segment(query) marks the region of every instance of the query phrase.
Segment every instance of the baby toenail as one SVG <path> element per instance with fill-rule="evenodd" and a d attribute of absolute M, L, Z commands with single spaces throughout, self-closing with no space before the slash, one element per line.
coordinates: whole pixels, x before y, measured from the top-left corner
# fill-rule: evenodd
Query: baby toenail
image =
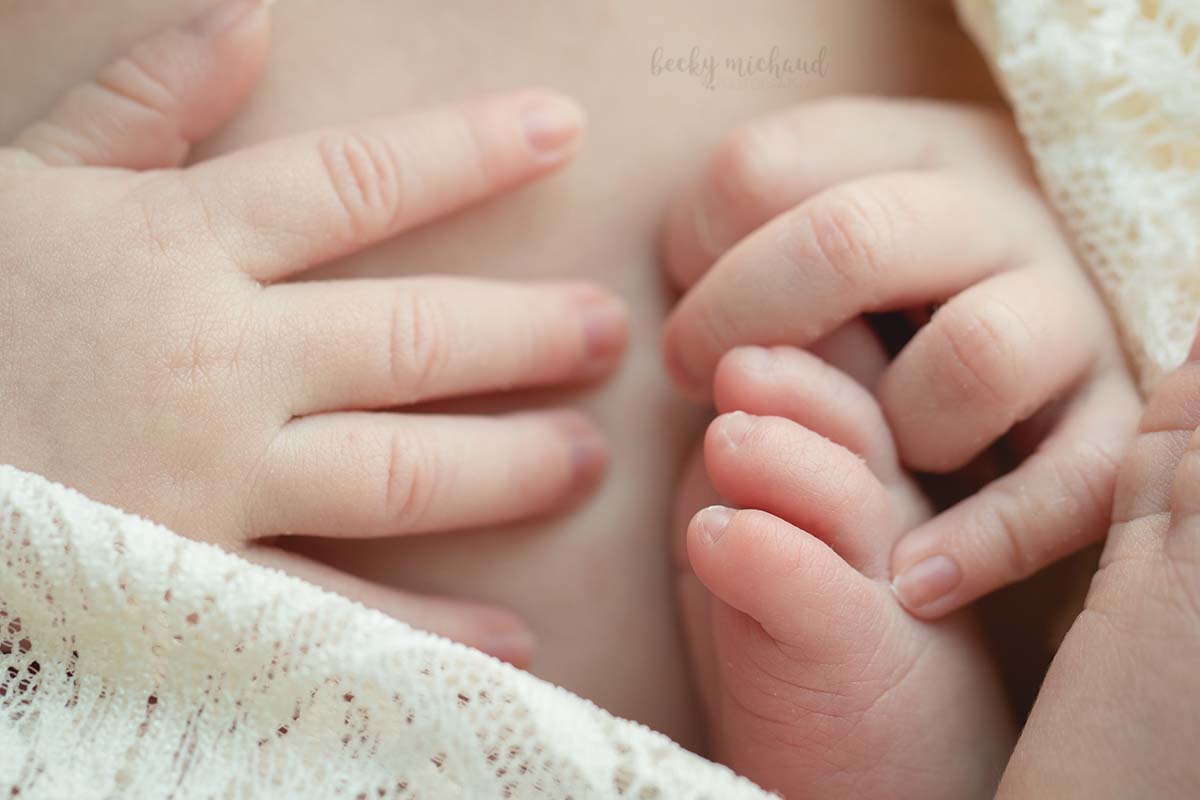
<path fill-rule="evenodd" d="M 714 505 L 701 510 L 696 517 L 696 522 L 704 539 L 710 544 L 715 544 L 721 537 L 728 527 L 734 515 L 734 511 L 724 506 Z"/>
<path fill-rule="evenodd" d="M 944 597 L 958 586 L 962 580 L 962 573 L 957 563 L 946 555 L 936 555 L 925 559 L 909 567 L 894 578 L 892 584 L 893 590 L 905 607 L 911 611 L 920 611 Z"/>
<path fill-rule="evenodd" d="M 753 418 L 745 412 L 737 411 L 722 416 L 720 430 L 726 444 L 733 449 L 740 446 L 753 425 Z"/>

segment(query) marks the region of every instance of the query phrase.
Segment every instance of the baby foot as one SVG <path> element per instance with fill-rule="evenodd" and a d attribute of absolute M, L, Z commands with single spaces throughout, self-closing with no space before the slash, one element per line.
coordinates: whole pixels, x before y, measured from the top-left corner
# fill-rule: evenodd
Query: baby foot
<path fill-rule="evenodd" d="M 1144 413 L 1138 436 L 1121 465 L 1111 528 L 1099 571 L 1094 576 L 1084 612 L 1077 618 L 1052 665 L 1001 788 L 1002 797 L 1200 797 L 1200 764 L 1195 757 L 1200 738 L 1200 671 L 1200 413 L 1200 339 L 1188 364 L 1161 382 Z"/>
<path fill-rule="evenodd" d="M 993 668 L 971 621 L 961 614 L 933 623 L 919 621 L 902 610 L 888 584 L 888 559 L 895 539 L 931 514 L 923 495 L 899 466 L 893 439 L 874 398 L 855 381 L 806 352 L 788 348 L 741 348 L 725 356 L 714 385 L 718 409 L 726 412 L 711 425 L 705 443 L 705 465 L 716 492 L 743 511 L 714 505 L 695 515 L 687 532 L 687 556 L 696 577 L 712 596 L 700 615 L 694 592 L 685 592 L 684 604 L 715 757 L 769 789 L 788 797 L 961 798 L 991 796 L 1010 749 L 1013 727 Z M 707 634 L 697 636 L 697 618 L 706 618 Z"/>

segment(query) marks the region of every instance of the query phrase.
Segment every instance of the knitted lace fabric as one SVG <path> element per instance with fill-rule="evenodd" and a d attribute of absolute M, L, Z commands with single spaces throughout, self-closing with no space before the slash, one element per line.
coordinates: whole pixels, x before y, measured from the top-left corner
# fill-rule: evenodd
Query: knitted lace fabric
<path fill-rule="evenodd" d="M 1109 302 L 1144 389 L 1183 360 L 1200 316 L 1200 4 L 1194 0 L 958 0 L 960 16 L 988 57 L 997 78 L 1007 94 L 1047 192 Z"/>
<path fill-rule="evenodd" d="M 642 726 L 613 717 L 578 697 L 471 649 L 422 632 L 293 578 L 190 540 L 31 474 L 2 465 L 0 479 L 0 798 L 400 798 L 425 800 L 616 797 L 637 800 L 765 798 L 765 793 Z"/>
<path fill-rule="evenodd" d="M 418 631 L 291 577 L 259 567 L 10 467 L 0 467 L 0 797 L 45 798 L 602 798 L 763 798 L 759 789 L 638 725 L 616 719 L 581 699 L 467 648 Z M 960 0 L 960 13 L 989 57 L 1014 106 L 1049 193 L 1120 322 L 1131 356 L 1147 384 L 1183 357 L 1200 309 L 1200 11 L 1194 0 Z"/>

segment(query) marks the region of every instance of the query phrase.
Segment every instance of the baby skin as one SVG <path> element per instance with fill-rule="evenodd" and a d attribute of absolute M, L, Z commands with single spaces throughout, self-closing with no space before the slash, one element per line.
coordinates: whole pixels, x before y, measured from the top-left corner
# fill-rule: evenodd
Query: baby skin
<path fill-rule="evenodd" d="M 1200 797 L 1200 770 L 1195 757 L 1200 727 L 1194 699 L 1200 696 L 1200 545 L 1200 338 L 1186 364 L 1158 386 L 1141 421 L 1139 432 L 1120 470 L 1112 526 L 1098 573 L 1094 577 L 1084 611 L 1076 620 L 1055 659 L 1001 786 L 1000 798 L 1049 797 Z"/>
<path fill-rule="evenodd" d="M 1010 119 L 985 107 L 859 97 L 814 102 L 748 124 L 725 139 L 699 181 L 684 193 L 665 223 L 663 257 L 665 271 L 684 295 L 664 326 L 664 357 L 677 385 L 695 398 L 712 398 L 719 413 L 681 494 L 680 520 L 688 519 L 681 600 L 715 757 L 787 797 L 991 797 L 1006 759 L 1013 732 L 998 681 L 970 620 L 958 610 L 1100 538 L 1107 528 L 1119 460 L 1133 434 L 1141 408 L 1108 315 L 1042 196 Z M 907 472 L 944 474 L 966 484 L 967 497 L 936 515 Z M 919 325 L 889 359 L 862 317 L 895 312 Z M 989 483 L 972 477 L 971 467 L 997 443 L 1020 463 Z M 702 498 L 705 471 L 717 498 Z"/>
<path fill-rule="evenodd" d="M 686 532 L 686 554 L 696 579 L 712 594 L 709 601 L 685 577 L 684 602 L 692 623 L 690 633 L 715 757 L 784 797 L 961 798 L 991 796 L 1013 742 L 1012 724 L 988 656 L 972 620 L 963 611 L 931 623 L 914 618 L 899 603 L 890 588 L 888 564 L 892 546 L 903 533 L 932 516 L 928 502 L 899 463 L 893 437 L 875 399 L 860 383 L 811 354 L 797 349 L 745 347 L 730 352 L 718 365 L 713 391 L 720 416 L 709 426 L 703 459 L 715 491 L 735 507 L 713 504 L 693 516 Z M 684 517 L 703 501 L 702 473 L 694 469 L 684 492 Z"/>

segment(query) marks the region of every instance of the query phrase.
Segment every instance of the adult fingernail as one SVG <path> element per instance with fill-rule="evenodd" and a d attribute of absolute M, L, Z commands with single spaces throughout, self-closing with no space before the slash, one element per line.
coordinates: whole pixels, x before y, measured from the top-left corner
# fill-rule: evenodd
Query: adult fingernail
<path fill-rule="evenodd" d="M 569 145 L 576 140 L 582 127 L 583 115 L 578 106 L 564 99 L 550 96 L 540 96 L 524 104 L 520 113 L 527 139 L 534 150 L 546 157 L 556 158 L 564 153 Z"/>
<path fill-rule="evenodd" d="M 699 511 L 694 519 L 694 523 L 698 528 L 700 534 L 707 543 L 714 544 L 722 537 L 729 526 L 735 513 L 732 509 L 718 505 L 713 505 Z"/>
<path fill-rule="evenodd" d="M 720 417 L 718 421 L 719 431 L 728 447 L 735 448 L 741 445 L 754 423 L 753 416 L 741 411 L 734 411 Z"/>
<path fill-rule="evenodd" d="M 580 298 L 581 322 L 587 359 L 591 370 L 604 373 L 624 350 L 628 336 L 628 321 L 624 306 L 612 296 L 598 292 L 588 292 Z"/>
<path fill-rule="evenodd" d="M 184 26 L 185 30 L 197 36 L 206 37 L 215 37 L 231 30 L 254 12 L 265 6 L 264 0 L 225 0 L 208 9 L 192 19 Z"/>
<path fill-rule="evenodd" d="M 904 606 L 911 611 L 917 612 L 928 608 L 958 587 L 963 578 L 960 566 L 951 558 L 944 555 L 935 555 L 915 563 L 894 577 L 892 584 L 893 590 Z"/>

